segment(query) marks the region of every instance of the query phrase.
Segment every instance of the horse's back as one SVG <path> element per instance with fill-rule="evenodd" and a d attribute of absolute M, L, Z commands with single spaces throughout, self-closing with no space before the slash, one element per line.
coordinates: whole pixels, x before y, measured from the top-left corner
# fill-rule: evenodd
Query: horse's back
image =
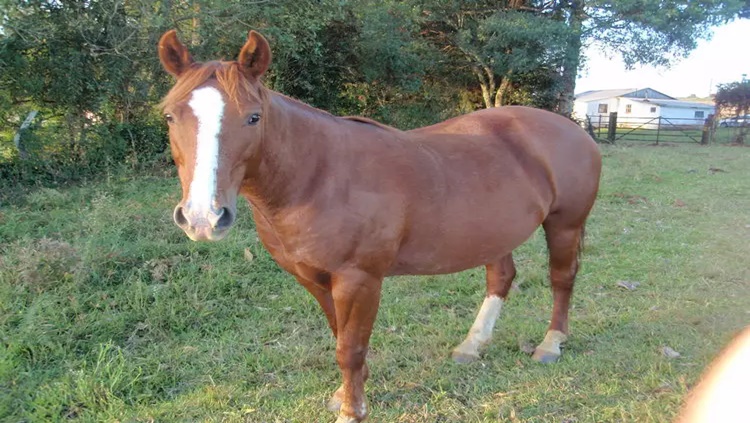
<path fill-rule="evenodd" d="M 450 135 L 463 136 L 467 135 L 490 136 L 488 142 L 506 142 L 511 141 L 544 145 L 549 144 L 550 148 L 564 148 L 573 146 L 581 149 L 585 149 L 598 155 L 596 145 L 589 135 L 579 126 L 571 120 L 552 112 L 523 106 L 506 106 L 480 110 L 432 125 L 408 131 L 410 133 L 423 136 L 438 135 Z M 506 135 L 514 135 L 513 139 Z"/>
<path fill-rule="evenodd" d="M 552 211 L 558 207 L 577 207 L 588 211 L 597 193 L 601 168 L 601 157 L 598 147 L 594 141 L 581 127 L 571 120 L 552 112 L 523 106 L 508 106 L 481 110 L 433 125 L 417 129 L 409 132 L 422 137 L 433 137 L 440 142 L 455 137 L 457 142 L 468 136 L 494 146 L 505 154 L 516 155 L 516 161 L 532 166 L 543 168 L 556 198 L 556 204 L 551 205 Z"/>

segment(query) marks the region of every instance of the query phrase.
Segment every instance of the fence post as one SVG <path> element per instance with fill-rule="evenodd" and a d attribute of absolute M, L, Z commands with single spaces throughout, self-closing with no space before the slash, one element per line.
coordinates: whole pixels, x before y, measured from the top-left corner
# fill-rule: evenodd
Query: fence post
<path fill-rule="evenodd" d="M 706 119 L 705 119 L 703 128 L 702 133 L 700 144 L 705 145 L 713 143 L 714 139 L 715 131 L 715 115 L 710 113 Z"/>
<path fill-rule="evenodd" d="M 589 115 L 585 115 L 585 122 L 586 130 L 592 138 L 596 140 L 596 136 L 591 119 Z"/>
<path fill-rule="evenodd" d="M 608 140 L 613 143 L 616 139 L 617 119 L 617 112 L 611 112 L 609 116 L 608 129 Z"/>
<path fill-rule="evenodd" d="M 659 143 L 660 136 L 661 122 L 661 116 L 658 117 L 657 125 L 656 144 L 657 146 Z"/>
<path fill-rule="evenodd" d="M 23 160 L 27 156 L 26 151 L 22 144 L 21 139 L 23 133 L 31 124 L 39 112 L 36 110 L 32 110 L 27 116 L 18 130 L 15 135 L 13 139 L 14 144 L 20 156 Z"/>

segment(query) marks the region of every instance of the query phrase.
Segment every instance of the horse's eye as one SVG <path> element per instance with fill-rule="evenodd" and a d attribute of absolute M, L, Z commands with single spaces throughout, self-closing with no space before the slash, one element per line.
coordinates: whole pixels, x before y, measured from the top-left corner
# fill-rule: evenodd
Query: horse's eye
<path fill-rule="evenodd" d="M 174 119 L 172 115 L 170 114 L 165 114 L 164 116 L 166 121 L 170 124 L 174 122 Z"/>
<path fill-rule="evenodd" d="M 256 113 L 254 113 L 248 118 L 247 123 L 249 125 L 254 125 L 258 123 L 261 117 L 260 114 Z"/>

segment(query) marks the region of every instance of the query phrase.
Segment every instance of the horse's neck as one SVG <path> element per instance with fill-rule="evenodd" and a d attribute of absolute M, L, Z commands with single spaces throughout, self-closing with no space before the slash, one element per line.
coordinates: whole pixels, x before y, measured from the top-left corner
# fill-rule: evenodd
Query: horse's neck
<path fill-rule="evenodd" d="M 258 160 L 258 164 L 252 176 L 246 180 L 243 190 L 250 201 L 268 217 L 282 209 L 297 205 L 308 200 L 315 187 L 310 185 L 322 182 L 315 176 L 327 167 L 330 160 L 331 145 L 341 138 L 342 131 L 341 124 L 336 118 L 326 112 L 317 109 L 269 90 L 265 92 L 267 106 L 263 112 L 263 119 L 267 120 L 268 126 L 264 128 Z"/>

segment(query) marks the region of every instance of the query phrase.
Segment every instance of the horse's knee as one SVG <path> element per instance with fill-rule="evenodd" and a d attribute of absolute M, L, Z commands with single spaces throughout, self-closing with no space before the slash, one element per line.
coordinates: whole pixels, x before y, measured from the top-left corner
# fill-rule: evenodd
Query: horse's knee
<path fill-rule="evenodd" d="M 367 350 L 367 348 L 359 347 L 337 346 L 336 351 L 336 356 L 337 362 L 342 369 L 360 369 L 365 365 L 365 361 Z"/>

